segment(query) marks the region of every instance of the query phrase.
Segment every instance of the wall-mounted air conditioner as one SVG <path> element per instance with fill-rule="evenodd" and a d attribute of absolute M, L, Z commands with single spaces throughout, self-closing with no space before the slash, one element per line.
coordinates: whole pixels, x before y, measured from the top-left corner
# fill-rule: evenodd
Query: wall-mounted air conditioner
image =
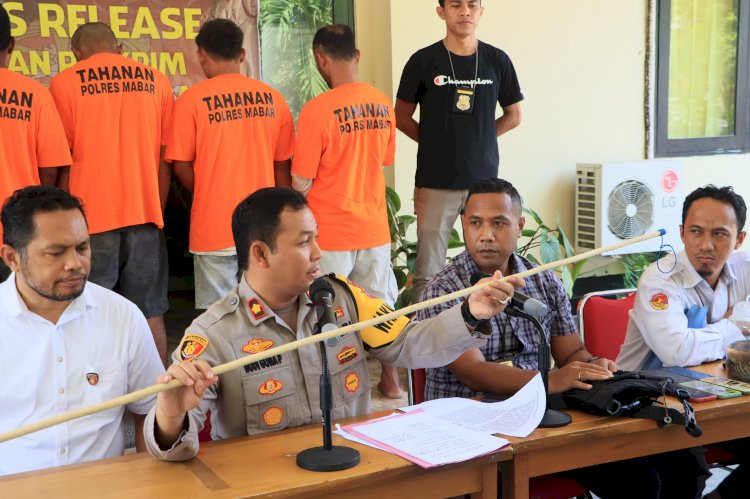
<path fill-rule="evenodd" d="M 682 205 L 684 198 L 682 183 L 682 162 L 673 160 L 650 160 L 624 163 L 577 164 L 575 218 L 575 246 L 579 253 L 606 246 L 662 228 L 667 231 L 663 241 L 673 246 L 677 253 L 682 249 L 679 233 Z M 603 255 L 629 254 L 659 250 L 662 238 L 656 238 L 608 252 Z"/>

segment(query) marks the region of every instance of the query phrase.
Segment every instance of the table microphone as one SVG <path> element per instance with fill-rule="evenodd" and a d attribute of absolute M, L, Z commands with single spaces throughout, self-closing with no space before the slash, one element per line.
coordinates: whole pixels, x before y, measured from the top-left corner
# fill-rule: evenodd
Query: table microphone
<path fill-rule="evenodd" d="M 310 287 L 310 297 L 317 314 L 318 320 L 321 326 L 319 332 L 324 333 L 338 328 L 332 305 L 335 293 L 331 284 L 325 277 L 319 277 L 313 281 Z M 326 345 L 330 347 L 335 347 L 339 342 L 339 338 L 336 337 L 325 340 Z"/>
<path fill-rule="evenodd" d="M 507 306 L 517 309 L 534 317 L 542 317 L 546 315 L 548 310 L 545 304 L 537 300 L 519 292 L 518 290 L 515 290 L 510 302 Z M 470 282 L 473 287 L 479 280 L 489 277 L 493 275 L 478 271 L 473 273 L 470 279 Z"/>

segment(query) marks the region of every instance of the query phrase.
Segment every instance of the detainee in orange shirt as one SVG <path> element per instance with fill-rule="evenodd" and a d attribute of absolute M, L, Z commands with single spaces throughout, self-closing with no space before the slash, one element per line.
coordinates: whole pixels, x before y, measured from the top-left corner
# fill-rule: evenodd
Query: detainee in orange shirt
<path fill-rule="evenodd" d="M 12 36 L 9 15 L 0 2 L 0 206 L 15 190 L 32 185 L 54 185 L 58 175 L 58 167 L 68 166 L 71 162 L 69 149 L 58 113 L 49 91 L 39 83 L 30 78 L 15 73 L 7 69 L 8 63 L 16 43 Z M 0 283 L 12 273 L 6 264 L 0 258 Z M 0 225 L 0 245 L 2 245 L 2 229 Z"/>
<path fill-rule="evenodd" d="M 109 289 L 117 288 L 122 295 L 136 304 L 146 317 L 161 358 L 166 363 L 167 341 L 163 315 L 168 309 L 167 289 L 168 271 L 166 248 L 163 232 L 163 211 L 170 184 L 170 168 L 163 160 L 163 149 L 171 122 L 174 94 L 167 77 L 155 69 L 120 55 L 121 49 L 109 25 L 97 22 L 85 24 L 76 30 L 71 40 L 71 48 L 79 62 L 52 78 L 50 89 L 58 108 L 72 154 L 73 163 L 68 171 L 63 170 L 59 185 L 81 199 L 85 206 L 91 235 L 92 265 L 89 280 Z"/>
<path fill-rule="evenodd" d="M 329 25 L 318 30 L 313 40 L 313 51 L 318 70 L 331 89 L 308 102 L 300 113 L 292 169 L 293 187 L 305 193 L 318 224 L 319 236 L 318 241 L 322 254 L 319 264 L 323 273 L 332 272 L 349 277 L 393 307 L 397 294 L 397 287 L 390 261 L 390 235 L 387 215 L 383 166 L 393 164 L 395 149 L 395 119 L 390 100 L 380 91 L 359 79 L 358 72 L 359 55 L 352 30 L 347 25 Z M 383 395 L 394 398 L 402 396 L 396 368 L 383 364 L 379 389 Z"/>
<path fill-rule="evenodd" d="M 214 19 L 203 24 L 196 38 L 198 60 L 207 79 L 194 85 L 183 93 L 175 103 L 174 121 L 165 156 L 172 162 L 175 174 L 183 185 L 193 193 L 190 227 L 189 249 L 194 256 L 196 309 L 207 309 L 216 301 L 224 297 L 238 282 L 240 274 L 231 228 L 231 215 L 237 204 L 258 189 L 273 186 L 291 187 L 290 162 L 294 144 L 294 124 L 287 103 L 279 92 L 262 82 L 240 74 L 240 67 L 245 59 L 245 51 L 242 47 L 244 35 L 240 27 L 228 19 Z"/>

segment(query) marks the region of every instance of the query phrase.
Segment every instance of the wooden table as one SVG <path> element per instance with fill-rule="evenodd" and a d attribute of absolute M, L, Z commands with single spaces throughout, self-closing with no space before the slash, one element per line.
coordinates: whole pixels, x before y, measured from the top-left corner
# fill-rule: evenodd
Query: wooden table
<path fill-rule="evenodd" d="M 469 493 L 473 497 L 496 498 L 498 462 L 513 458 L 510 448 L 463 463 L 425 470 L 397 456 L 348 441 L 334 434 L 334 445 L 346 445 L 357 449 L 361 455 L 361 463 L 350 470 L 326 473 L 305 471 L 296 466 L 296 454 L 306 448 L 322 445 L 321 429 L 318 424 L 255 437 L 244 437 L 204 444 L 196 458 L 183 463 L 167 463 L 158 461 L 147 454 L 138 454 L 46 470 L 0 477 L 0 497 L 54 497 L 58 499 L 96 497 L 115 498 L 176 497 L 225 498 L 269 496 L 280 497 L 310 497 L 323 496 L 327 498 L 404 497 L 448 497 Z"/>
<path fill-rule="evenodd" d="M 703 428 L 703 436 L 696 438 L 688 435 L 683 426 L 671 425 L 659 428 L 655 421 L 648 419 L 618 418 L 590 415 L 575 411 L 568 411 L 573 417 L 572 423 L 561 428 L 538 429 L 526 438 L 509 438 L 513 446 L 514 460 L 499 464 L 503 475 L 503 498 L 529 499 L 529 478 L 598 464 L 750 436 L 750 395 L 736 398 L 693 404 L 698 424 Z M 720 361 L 695 368 L 718 376 L 727 376 Z M 675 399 L 671 399 L 669 405 L 682 411 L 682 405 Z"/>

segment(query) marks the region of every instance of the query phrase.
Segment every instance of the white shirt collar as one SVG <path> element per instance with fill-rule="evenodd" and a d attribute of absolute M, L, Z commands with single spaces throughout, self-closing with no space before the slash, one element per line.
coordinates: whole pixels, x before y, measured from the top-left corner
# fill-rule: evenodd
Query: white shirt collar
<path fill-rule="evenodd" d="M 14 317 L 19 315 L 28 314 L 36 318 L 42 318 L 29 310 L 18 291 L 15 282 L 15 273 L 11 273 L 4 283 L 0 283 L 0 316 Z M 96 307 L 97 305 L 90 292 L 90 287 L 95 284 L 87 282 L 84 288 L 82 295 L 77 298 L 67 307 L 58 321 L 58 325 L 62 324 L 83 315 L 88 307 Z"/>

